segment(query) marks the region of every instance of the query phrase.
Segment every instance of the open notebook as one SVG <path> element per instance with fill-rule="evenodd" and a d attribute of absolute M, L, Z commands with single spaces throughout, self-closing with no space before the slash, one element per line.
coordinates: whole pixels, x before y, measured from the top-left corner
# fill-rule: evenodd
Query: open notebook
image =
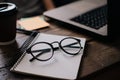
<path fill-rule="evenodd" d="M 74 56 L 70 56 L 64 55 L 64 52 L 62 50 L 58 49 L 58 50 L 54 52 L 53 58 L 50 60 L 45 62 L 41 61 L 35 60 L 32 62 L 28 61 L 33 57 L 29 54 L 26 53 L 28 52 L 24 52 L 23 54 L 14 65 L 10 70 L 14 72 L 20 72 L 18 73 L 28 74 L 47 77 L 53 78 L 64 79 L 72 79 L 72 80 L 77 78 L 77 75 L 79 70 L 82 57 L 83 53 L 86 40 L 85 38 L 77 38 L 81 40 L 81 44 L 82 48 L 79 54 L 78 54 Z M 55 41 L 59 41 L 58 42 L 64 38 L 69 36 L 62 36 L 50 34 L 40 33 L 38 33 L 38 34 L 31 44 L 29 45 L 31 45 L 37 42 L 42 42 L 42 41 L 51 43 Z M 56 46 L 55 44 L 54 46 Z"/>

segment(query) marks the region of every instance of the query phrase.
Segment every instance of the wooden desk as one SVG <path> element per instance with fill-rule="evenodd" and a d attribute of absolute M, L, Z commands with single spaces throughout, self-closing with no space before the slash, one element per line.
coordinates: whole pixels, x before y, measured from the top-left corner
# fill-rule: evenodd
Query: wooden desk
<path fill-rule="evenodd" d="M 91 75 L 106 67 L 111 65 L 115 63 L 120 61 L 120 39 L 112 42 L 105 42 L 99 41 L 95 39 L 94 38 L 80 32 L 70 30 L 57 25 L 53 23 L 52 22 L 49 28 L 45 28 L 38 31 L 45 33 L 61 35 L 65 35 L 79 37 L 83 37 L 87 39 L 87 41 L 84 53 L 84 57 L 83 57 L 81 65 L 79 71 L 78 76 L 78 80 L 90 75 Z M 0 80 L 49 80 L 48 78 L 33 76 L 26 75 L 10 72 L 9 70 L 11 66 L 6 66 L 4 65 L 9 64 L 9 62 L 12 57 L 16 51 L 23 43 L 23 42 L 29 37 L 23 34 L 17 34 L 16 41 L 14 44 L 7 46 L 0 46 Z M 6 67 L 3 67 L 4 66 Z"/>

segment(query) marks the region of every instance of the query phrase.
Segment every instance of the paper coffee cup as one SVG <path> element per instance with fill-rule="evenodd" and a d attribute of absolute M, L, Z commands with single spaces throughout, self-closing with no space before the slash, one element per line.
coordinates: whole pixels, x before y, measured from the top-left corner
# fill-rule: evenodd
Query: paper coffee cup
<path fill-rule="evenodd" d="M 11 3 L 4 2 L 0 3 L 0 45 L 7 45 L 13 43 L 15 41 L 16 33 L 16 28 L 17 14 L 17 9 L 16 5 L 12 3 Z"/>

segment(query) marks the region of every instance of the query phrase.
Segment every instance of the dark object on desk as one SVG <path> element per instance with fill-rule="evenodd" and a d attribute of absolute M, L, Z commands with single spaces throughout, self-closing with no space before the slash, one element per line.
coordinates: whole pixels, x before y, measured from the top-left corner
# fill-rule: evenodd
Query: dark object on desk
<path fill-rule="evenodd" d="M 31 35 L 33 33 L 37 33 L 37 31 L 31 31 L 23 29 L 21 29 L 17 28 L 17 32 L 20 33 L 26 34 L 27 35 Z"/>
<path fill-rule="evenodd" d="M 17 14 L 17 9 L 16 5 L 12 3 L 7 3 L 3 2 L 1 3 L 0 4 L 0 45 L 7 45 L 13 43 L 15 41 L 16 33 L 16 28 Z"/>
<path fill-rule="evenodd" d="M 120 27 L 119 29 L 120 23 L 119 21 L 120 17 L 120 11 L 118 9 L 120 6 L 120 2 L 118 0 L 114 1 L 112 0 L 108 0 L 108 26 L 109 30 L 108 34 L 112 35 L 110 36 L 117 38 L 115 37 L 120 37 L 119 33 L 120 35 Z"/>

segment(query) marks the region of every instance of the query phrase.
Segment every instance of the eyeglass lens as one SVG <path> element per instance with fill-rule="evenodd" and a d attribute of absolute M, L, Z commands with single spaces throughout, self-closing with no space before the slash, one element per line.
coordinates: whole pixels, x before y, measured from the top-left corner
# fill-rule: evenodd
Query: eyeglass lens
<path fill-rule="evenodd" d="M 63 39 L 65 40 L 61 41 L 61 44 L 60 44 L 65 52 L 70 53 L 68 54 L 73 54 L 73 55 L 78 53 L 80 50 L 81 46 L 79 41 L 75 39 L 71 38 L 66 38 L 68 39 Z"/>
<path fill-rule="evenodd" d="M 53 54 L 53 51 L 50 45 L 46 43 L 39 43 L 35 45 L 31 48 L 32 56 L 37 58 L 38 60 L 45 61 L 51 58 Z M 32 60 L 31 59 L 31 61 L 32 61 Z"/>

